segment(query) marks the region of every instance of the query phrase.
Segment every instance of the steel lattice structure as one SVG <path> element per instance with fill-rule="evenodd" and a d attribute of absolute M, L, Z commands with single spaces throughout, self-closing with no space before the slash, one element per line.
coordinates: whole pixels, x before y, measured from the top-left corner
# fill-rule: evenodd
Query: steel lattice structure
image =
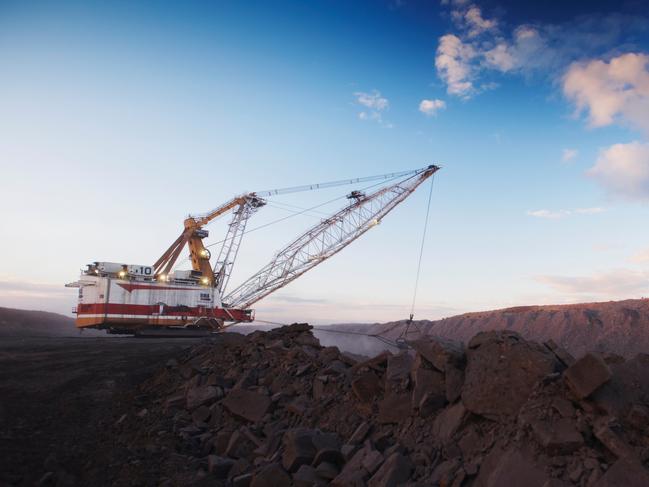
<path fill-rule="evenodd" d="M 220 296 L 224 292 L 230 278 L 248 220 L 259 208 L 265 205 L 265 201 L 253 195 L 247 195 L 243 197 L 244 201 L 239 206 L 233 213 L 232 221 L 229 224 L 227 235 L 221 248 L 214 268 L 215 286 Z"/>
<path fill-rule="evenodd" d="M 284 286 L 338 252 L 380 222 L 382 218 L 403 201 L 421 184 L 434 174 L 440 167 L 432 165 L 403 180 L 383 188 L 369 195 L 351 193 L 354 202 L 310 229 L 277 253 L 271 262 L 223 298 L 224 305 L 230 308 L 247 308 L 267 295 Z"/>

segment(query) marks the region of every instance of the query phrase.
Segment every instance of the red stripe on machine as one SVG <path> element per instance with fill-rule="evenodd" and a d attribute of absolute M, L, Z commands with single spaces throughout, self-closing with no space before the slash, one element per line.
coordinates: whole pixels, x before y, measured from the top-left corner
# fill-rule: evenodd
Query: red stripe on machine
<path fill-rule="evenodd" d="M 173 306 L 162 306 L 162 314 L 160 305 L 146 305 L 130 304 L 108 303 L 97 303 L 95 304 L 79 304 L 77 307 L 77 315 L 95 315 L 99 314 L 122 315 L 145 315 L 168 316 L 186 316 L 197 317 L 220 318 L 225 320 L 250 321 L 250 315 L 246 313 L 246 310 L 238 309 L 211 308 L 199 307 Z"/>

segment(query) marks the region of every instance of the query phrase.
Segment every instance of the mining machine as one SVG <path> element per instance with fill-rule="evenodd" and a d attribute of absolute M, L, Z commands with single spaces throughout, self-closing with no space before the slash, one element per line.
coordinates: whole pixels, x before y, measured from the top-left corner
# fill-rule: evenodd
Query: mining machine
<path fill-rule="evenodd" d="M 376 225 L 393 209 L 402 202 L 439 169 L 435 164 L 421 169 L 317 184 L 241 194 L 205 214 L 186 217 L 180 235 L 152 265 L 135 265 L 99 261 L 88 264 L 78 280 L 65 286 L 78 288 L 78 303 L 75 310 L 77 328 L 105 329 L 112 333 L 143 334 L 186 334 L 196 331 L 210 333 L 238 323 L 254 321 L 252 305 L 271 293 L 283 287 L 341 250 Z M 378 180 L 383 186 L 369 193 L 359 190 L 351 191 L 347 196 L 346 206 L 306 231 L 276 253 L 269 263 L 229 293 L 227 288 L 248 222 L 273 196 Z M 211 261 L 211 252 L 204 242 L 210 232 L 205 228 L 211 221 L 231 213 L 231 220 L 214 265 Z M 191 270 L 174 269 L 184 248 L 189 250 Z"/>

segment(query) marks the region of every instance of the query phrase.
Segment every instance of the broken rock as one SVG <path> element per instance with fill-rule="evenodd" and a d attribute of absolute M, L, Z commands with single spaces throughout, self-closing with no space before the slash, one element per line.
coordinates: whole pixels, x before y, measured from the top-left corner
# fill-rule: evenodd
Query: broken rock
<path fill-rule="evenodd" d="M 357 398 L 362 402 L 369 402 L 382 393 L 383 389 L 379 378 L 374 372 L 368 371 L 363 374 L 352 382 L 352 389 Z"/>
<path fill-rule="evenodd" d="M 421 339 L 408 342 L 409 345 L 429 362 L 439 371 L 444 372 L 448 364 L 458 366 L 464 362 L 464 351 L 461 343 L 438 337 L 426 337 Z"/>
<path fill-rule="evenodd" d="M 223 406 L 235 416 L 251 422 L 256 422 L 260 421 L 270 408 L 271 402 L 267 396 L 254 392 L 241 389 L 233 389 L 222 402 Z"/>
<path fill-rule="evenodd" d="M 391 455 L 383 464 L 376 473 L 372 476 L 368 482 L 368 487 L 392 487 L 408 481 L 412 468 L 410 461 L 400 453 L 396 452 Z"/>
<path fill-rule="evenodd" d="M 535 343 L 524 341 L 519 334 L 509 331 L 492 331 L 478 333 L 469 343 L 462 396 L 462 401 L 469 411 L 492 420 L 503 420 L 516 414 L 527 399 L 538 381 L 547 375 L 554 372 L 557 365 L 556 358 L 545 348 Z"/>
<path fill-rule="evenodd" d="M 186 403 L 187 409 L 192 410 L 202 405 L 207 404 L 217 399 L 217 392 L 216 387 L 206 385 L 204 386 L 196 386 L 188 389 L 186 396 Z"/>
<path fill-rule="evenodd" d="M 463 424 L 467 413 L 466 409 L 461 402 L 448 407 L 437 416 L 433 424 L 433 434 L 436 440 L 443 444 L 447 443 L 450 440 Z"/>
<path fill-rule="evenodd" d="M 251 482 L 250 487 L 289 487 L 291 484 L 291 477 L 283 470 L 279 464 L 273 463 L 262 468 L 259 472 L 255 474 Z"/>
<path fill-rule="evenodd" d="M 593 353 L 588 353 L 581 358 L 568 368 L 564 373 L 564 380 L 573 393 L 580 399 L 588 397 L 611 378 L 611 371 L 600 355 Z"/>
<path fill-rule="evenodd" d="M 578 432 L 572 419 L 568 418 L 561 418 L 555 421 L 550 421 L 536 420 L 530 423 L 538 441 L 548 454 L 553 455 L 564 455 L 569 454 L 580 448 L 584 443 L 582 435 Z"/>
<path fill-rule="evenodd" d="M 282 464 L 285 469 L 290 472 L 296 472 L 300 466 L 311 463 L 317 453 L 316 448 L 313 443 L 313 438 L 316 433 L 315 431 L 302 428 L 297 428 L 286 432 L 284 436 L 284 452 L 282 458 Z"/>

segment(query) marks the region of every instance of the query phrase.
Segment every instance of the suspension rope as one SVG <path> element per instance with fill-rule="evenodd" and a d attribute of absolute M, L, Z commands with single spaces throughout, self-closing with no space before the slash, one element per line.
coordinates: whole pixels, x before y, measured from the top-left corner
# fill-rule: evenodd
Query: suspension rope
<path fill-rule="evenodd" d="M 435 175 L 433 174 L 431 178 L 431 183 L 428 197 L 428 201 L 424 225 L 419 255 L 413 296 L 410 313 L 409 323 L 410 321 L 411 323 L 414 316 L 414 312 L 416 301 L 418 289 L 420 275 L 423 255 L 430 211 L 434 181 Z"/>
<path fill-rule="evenodd" d="M 339 196 L 314 206 L 302 210 L 272 221 L 250 229 L 243 232 L 243 236 L 253 232 L 303 214 L 334 202 L 338 200 L 346 198 L 346 196 Z M 395 176 L 395 177 L 382 181 L 373 184 L 361 189 L 362 192 L 372 188 L 399 178 L 401 176 Z M 190 260 L 190 257 L 188 256 L 178 262 L 174 265 L 174 269 Z M 213 247 L 226 241 L 228 239 L 225 239 L 206 245 L 205 248 Z M 416 175 L 405 179 L 404 181 L 416 176 Z M 328 213 L 327 216 L 331 216 Z"/>

